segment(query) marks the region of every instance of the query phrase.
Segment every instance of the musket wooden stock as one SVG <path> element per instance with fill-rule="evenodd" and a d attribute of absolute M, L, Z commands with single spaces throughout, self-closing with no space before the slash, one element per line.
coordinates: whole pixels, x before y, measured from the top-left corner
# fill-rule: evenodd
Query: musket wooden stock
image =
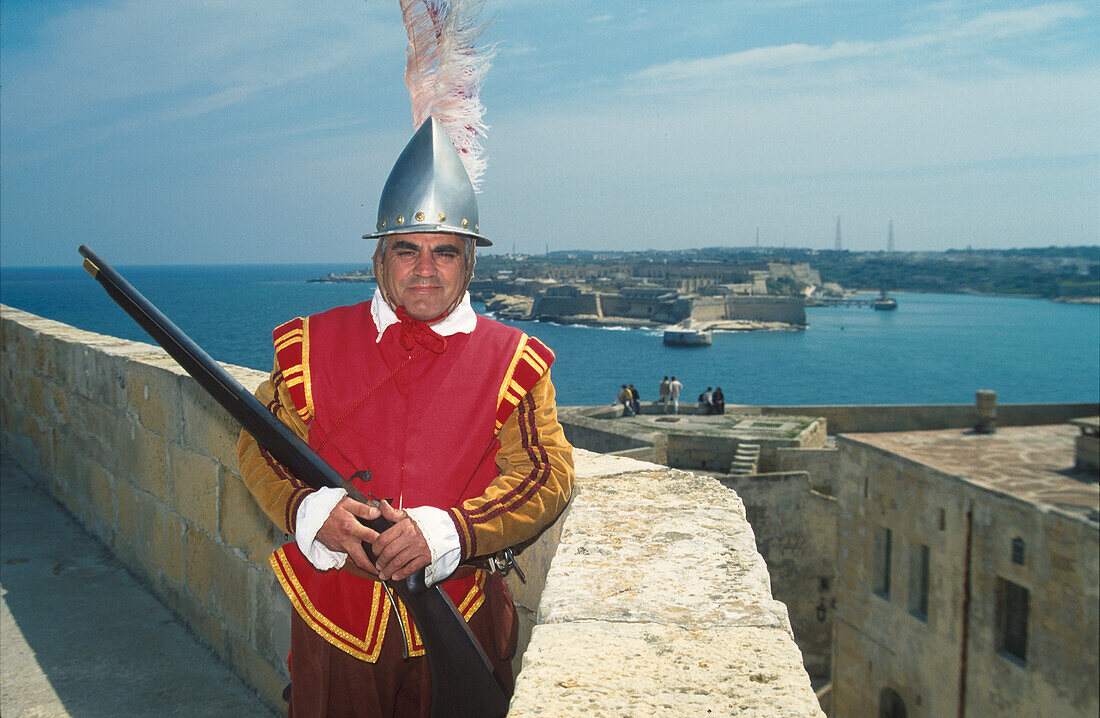
<path fill-rule="evenodd" d="M 313 488 L 334 487 L 347 489 L 351 497 L 368 504 L 367 498 L 348 482 L 292 431 L 267 410 L 258 400 L 120 275 L 83 244 L 78 250 L 84 258 L 83 266 L 103 287 L 110 297 L 273 456 L 299 479 Z M 508 699 L 493 671 L 491 663 L 449 597 L 439 586 L 425 588 L 424 575 L 421 571 L 405 581 L 388 582 L 410 611 L 424 645 L 432 682 L 432 718 L 496 718 L 507 714 Z M 380 533 L 393 524 L 380 517 L 371 521 L 359 520 L 365 525 Z M 369 554 L 373 555 L 369 546 L 364 544 Z"/>

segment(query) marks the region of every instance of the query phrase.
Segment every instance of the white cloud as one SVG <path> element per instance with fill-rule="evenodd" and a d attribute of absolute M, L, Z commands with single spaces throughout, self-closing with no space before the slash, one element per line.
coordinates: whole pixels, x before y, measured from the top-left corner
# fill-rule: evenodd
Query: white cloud
<path fill-rule="evenodd" d="M 168 0 L 130 0 L 104 5 L 75 6 L 47 21 L 30 47 L 5 54 L 5 119 L 59 125 L 94 112 L 113 117 L 133 111 L 123 103 L 157 104 L 167 109 L 166 116 L 191 116 L 251 99 L 263 90 L 325 73 L 343 64 L 381 52 L 401 52 L 400 30 L 392 26 L 380 31 L 367 5 L 325 2 L 262 2 L 255 0 L 228 2 L 179 3 Z M 348 19 L 352 12 L 361 13 L 353 22 Z"/>
<path fill-rule="evenodd" d="M 906 63 L 949 62 L 960 54 L 988 52 L 990 43 L 1040 34 L 1065 22 L 1085 17 L 1085 11 L 1074 3 L 1054 3 L 1024 9 L 986 12 L 964 22 L 952 17 L 941 17 L 935 27 L 885 40 L 863 41 L 839 41 L 829 44 L 790 44 L 760 47 L 711 57 L 672 61 L 652 66 L 636 73 L 630 78 L 636 88 L 651 92 L 696 90 L 702 87 L 716 87 L 739 82 L 750 82 L 758 75 L 785 70 L 800 72 L 809 65 L 843 65 L 851 61 L 872 60 L 878 65 L 885 63 Z M 799 86 L 813 79 L 802 75 Z M 831 78 L 823 75 L 823 81 Z"/>

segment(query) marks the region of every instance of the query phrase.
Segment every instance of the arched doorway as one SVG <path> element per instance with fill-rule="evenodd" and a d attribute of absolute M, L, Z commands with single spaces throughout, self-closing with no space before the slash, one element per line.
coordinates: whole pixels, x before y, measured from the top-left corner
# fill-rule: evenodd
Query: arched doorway
<path fill-rule="evenodd" d="M 898 693 L 890 688 L 885 688 L 880 692 L 879 711 L 879 718 L 907 718 L 907 714 L 904 702 Z"/>

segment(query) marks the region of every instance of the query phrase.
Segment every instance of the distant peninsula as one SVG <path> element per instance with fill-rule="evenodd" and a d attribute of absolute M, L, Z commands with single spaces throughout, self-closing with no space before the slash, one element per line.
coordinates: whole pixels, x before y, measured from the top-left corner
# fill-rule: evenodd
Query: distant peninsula
<path fill-rule="evenodd" d="M 722 331 L 767 331 L 801 329 L 807 326 L 804 307 L 851 299 L 853 288 L 882 292 L 900 291 L 1028 296 L 1070 303 L 1100 303 L 1100 247 L 1047 248 L 1010 250 L 952 250 L 944 252 L 863 252 L 776 248 L 708 248 L 688 250 L 621 252 L 558 251 L 542 255 L 484 255 L 478 259 L 476 276 L 470 286 L 471 295 L 499 318 L 600 326 L 663 327 L 673 325 Z M 308 280 L 312 282 L 373 282 L 370 267 Z"/>

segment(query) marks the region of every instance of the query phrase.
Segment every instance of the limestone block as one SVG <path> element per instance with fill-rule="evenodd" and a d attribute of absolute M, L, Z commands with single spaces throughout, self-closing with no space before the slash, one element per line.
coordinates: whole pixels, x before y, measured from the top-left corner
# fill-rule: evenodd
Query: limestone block
<path fill-rule="evenodd" d="M 15 420 L 5 424 L 5 430 L 19 437 L 20 455 L 21 462 L 25 461 L 30 466 L 41 467 L 43 475 L 55 476 L 57 472 L 56 450 L 54 436 L 54 429 L 21 408 L 15 412 Z"/>
<path fill-rule="evenodd" d="M 664 467 L 655 464 L 630 458 L 598 453 L 574 448 L 574 456 L 576 475 L 578 479 L 625 474 L 631 472 L 659 470 Z"/>
<path fill-rule="evenodd" d="M 147 577 L 154 578 L 159 568 L 156 553 L 158 535 L 163 534 L 165 529 L 158 527 L 158 509 L 156 500 L 148 494 L 140 490 L 133 490 L 127 485 L 121 482 L 115 482 L 118 486 L 118 501 L 119 511 L 118 528 L 135 552 L 134 563 Z"/>
<path fill-rule="evenodd" d="M 182 518 L 167 507 L 156 502 L 151 502 L 153 515 L 151 544 L 148 548 L 152 559 L 168 578 L 182 585 L 186 580 L 187 557 L 186 546 L 186 525 Z"/>
<path fill-rule="evenodd" d="M 288 681 L 285 671 L 275 667 L 261 657 L 245 642 L 230 634 L 226 644 L 227 658 L 242 679 L 259 693 L 264 702 L 273 709 L 281 713 L 285 711 L 286 705 L 282 698 L 282 693 Z"/>
<path fill-rule="evenodd" d="M 127 413 L 137 419 L 145 428 L 170 440 L 178 440 L 180 419 L 179 410 L 181 399 L 180 378 L 173 373 L 144 362 L 131 361 L 126 364 L 124 387 L 126 399 Z"/>
<path fill-rule="evenodd" d="M 267 567 L 267 558 L 276 546 L 272 533 L 273 524 L 258 506 L 240 477 L 223 466 L 220 469 L 220 516 L 219 535 L 228 546 L 242 551 L 251 563 L 259 566 Z"/>
<path fill-rule="evenodd" d="M 754 538 L 738 496 L 711 479 L 669 469 L 586 481 L 579 487 L 548 578 L 539 611 L 539 623 L 565 622 L 581 616 L 591 620 L 685 623 L 694 626 L 765 625 L 788 629 L 785 607 L 772 599 L 767 569 L 756 550 Z"/>
<path fill-rule="evenodd" d="M 232 551 L 193 526 L 187 526 L 187 588 L 232 630 L 236 630 L 242 635 L 247 635 L 249 622 L 248 579 L 248 563 Z"/>
<path fill-rule="evenodd" d="M 655 623 L 615 623 L 594 622 L 537 626 L 526 654 L 508 717 L 540 716 L 602 718 L 629 716 L 665 717 L 750 715 L 803 717 L 822 716 L 790 636 L 780 628 L 745 626 L 694 629 Z"/>
<path fill-rule="evenodd" d="M 285 665 L 285 660 L 290 648 L 290 625 L 293 608 L 270 568 L 266 566 L 250 572 L 249 591 L 253 601 L 250 642 L 263 659 L 274 665 Z"/>
<path fill-rule="evenodd" d="M 254 393 L 261 383 L 269 378 L 269 372 L 227 364 L 221 364 L 227 373 L 244 386 L 249 392 Z"/>
<path fill-rule="evenodd" d="M 174 443 L 168 443 L 168 456 L 170 464 L 171 505 L 187 520 L 209 535 L 218 535 L 218 515 L 220 500 L 219 480 L 220 468 L 217 463 L 192 451 L 185 449 Z"/>
<path fill-rule="evenodd" d="M 216 460 L 228 466 L 236 466 L 236 444 L 240 429 L 235 420 L 195 383 L 191 382 L 182 386 L 181 399 L 182 425 L 181 443 L 203 453 L 209 458 Z"/>
<path fill-rule="evenodd" d="M 187 577 L 186 586 L 188 591 L 205 606 L 209 607 L 212 603 L 213 586 L 219 572 L 223 567 L 218 560 L 225 549 L 209 536 L 193 526 L 189 526 L 186 535 L 187 565 Z"/>
<path fill-rule="evenodd" d="M 87 461 L 84 454 L 75 450 L 75 446 L 68 436 L 58 435 L 56 433 L 48 439 L 52 444 L 52 452 L 55 458 L 53 478 L 60 497 L 75 515 L 86 521 L 91 497 L 85 473 L 85 465 Z"/>
<path fill-rule="evenodd" d="M 52 384 L 48 384 L 49 394 L 49 401 L 52 408 L 52 415 L 59 426 L 64 426 L 71 423 L 71 416 L 69 410 L 69 396 L 68 392 Z"/>
<path fill-rule="evenodd" d="M 116 413 L 110 412 L 100 405 L 78 394 L 69 394 L 68 402 L 71 421 L 58 427 L 65 437 L 73 446 L 73 450 L 84 455 L 92 461 L 113 472 L 119 468 L 119 455 L 123 449 L 115 442 L 124 438 L 128 441 L 130 430 L 126 422 Z"/>
<path fill-rule="evenodd" d="M 172 494 L 168 470 L 168 445 L 163 437 L 131 422 L 128 426 L 121 426 L 119 431 L 113 432 L 115 436 L 114 451 L 115 476 L 119 478 L 131 482 L 137 487 L 151 494 L 163 503 L 172 505 Z"/>
<path fill-rule="evenodd" d="M 49 391 L 42 379 L 34 375 L 30 375 L 24 378 L 25 404 L 25 409 L 35 416 L 45 418 L 50 417 L 53 413 L 48 401 Z"/>
<path fill-rule="evenodd" d="M 210 614 L 207 606 L 193 595 L 184 587 L 165 581 L 161 587 L 163 592 L 162 597 L 166 604 L 175 612 L 180 615 L 187 625 L 207 642 L 215 652 L 222 656 L 226 656 L 226 627 L 220 619 Z"/>
<path fill-rule="evenodd" d="M 113 481 L 112 477 L 101 467 L 87 460 L 83 462 L 85 475 L 88 483 L 91 503 L 91 510 L 101 517 L 106 526 L 110 526 L 113 531 L 117 525 L 117 513 Z"/>
<path fill-rule="evenodd" d="M 115 499 L 117 507 L 116 527 L 119 535 L 129 542 L 133 542 L 137 531 L 141 507 L 139 503 L 144 497 L 139 497 L 135 488 L 130 483 L 118 481 L 114 488 Z"/>

